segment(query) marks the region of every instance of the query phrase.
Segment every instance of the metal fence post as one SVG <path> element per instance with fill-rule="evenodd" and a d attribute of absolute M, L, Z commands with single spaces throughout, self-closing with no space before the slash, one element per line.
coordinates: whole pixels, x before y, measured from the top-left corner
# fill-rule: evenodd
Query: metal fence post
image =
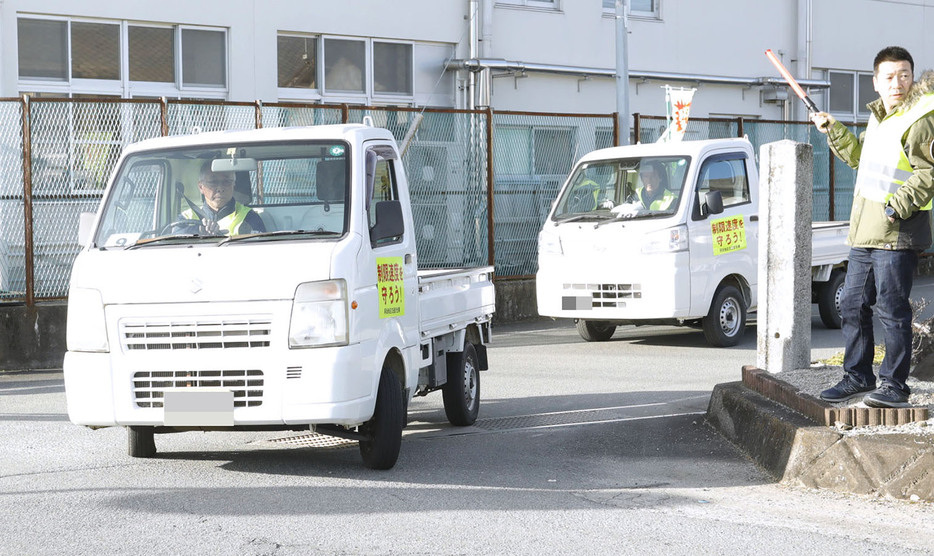
<path fill-rule="evenodd" d="M 263 127 L 262 122 L 262 101 L 258 99 L 255 102 L 255 128 L 259 129 Z"/>
<path fill-rule="evenodd" d="M 22 102 L 23 166 L 24 210 L 24 252 L 25 274 L 25 294 L 27 307 L 32 307 L 35 303 L 34 253 L 33 234 L 31 148 L 30 105 L 28 96 L 23 94 Z"/>
<path fill-rule="evenodd" d="M 829 215 L 828 220 L 834 221 L 835 219 L 835 157 L 828 144 L 827 148 L 828 152 L 829 169 L 828 178 L 828 193 Z"/>
<path fill-rule="evenodd" d="M 167 98 L 163 96 L 160 99 L 160 114 L 161 136 L 168 136 L 169 133 L 168 128 L 168 119 Z"/>
<path fill-rule="evenodd" d="M 494 214 L 494 194 L 493 141 L 493 113 L 492 108 L 488 107 L 485 109 L 487 123 L 486 127 L 487 151 L 486 161 L 487 187 L 488 234 L 488 265 L 495 265 L 494 231 L 495 229 Z"/>
<path fill-rule="evenodd" d="M 620 135 L 619 116 L 617 112 L 613 112 L 613 146 L 620 146 Z M 638 143 L 639 133 L 639 113 L 633 113 L 633 127 L 636 139 L 634 143 Z"/>

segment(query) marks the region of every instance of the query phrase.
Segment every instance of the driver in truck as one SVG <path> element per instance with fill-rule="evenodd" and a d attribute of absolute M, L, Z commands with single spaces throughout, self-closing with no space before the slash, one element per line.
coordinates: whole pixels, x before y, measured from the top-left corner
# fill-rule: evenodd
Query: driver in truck
<path fill-rule="evenodd" d="M 649 161 L 642 164 L 639 174 L 643 187 L 636 190 L 634 195 L 630 202 L 638 203 L 648 210 L 667 210 L 675 200 L 675 196 L 668 188 L 668 176 L 664 165 L 657 161 Z"/>
<path fill-rule="evenodd" d="M 181 213 L 182 220 L 201 220 L 202 232 L 209 234 L 236 235 L 265 232 L 266 228 L 260 216 L 250 208 L 234 200 L 235 173 L 231 172 L 212 172 L 212 160 L 207 160 L 201 167 L 198 187 L 204 201 L 200 211 L 193 205 Z"/>

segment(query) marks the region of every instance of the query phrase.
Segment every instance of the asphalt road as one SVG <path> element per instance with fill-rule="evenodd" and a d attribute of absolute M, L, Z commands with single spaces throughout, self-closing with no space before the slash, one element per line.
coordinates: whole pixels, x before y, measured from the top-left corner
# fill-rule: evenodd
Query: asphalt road
<path fill-rule="evenodd" d="M 477 424 L 460 429 L 446 424 L 439 393 L 413 400 L 399 463 L 390 471 L 376 472 L 363 468 L 356 445 L 281 433 L 183 433 L 156 437 L 159 453 L 155 459 L 132 459 L 125 454 L 126 436 L 122 429 L 88 430 L 67 422 L 62 377 L 58 372 L 0 374 L 0 554 L 590 554 L 787 554 L 792 553 L 933 554 L 932 506 L 793 489 L 777 484 L 707 425 L 703 416 L 714 384 L 739 380 L 741 365 L 755 363 L 755 327 L 749 329 L 741 345 L 730 349 L 707 348 L 700 331 L 667 327 L 623 328 L 607 343 L 584 343 L 570 323 L 537 322 L 496 327 L 489 355 L 493 369 L 481 375 L 483 404 Z M 840 351 L 840 332 L 824 330 L 815 317 L 812 339 L 815 360 Z M 934 286 L 919 284 L 918 294 L 934 293 Z"/>

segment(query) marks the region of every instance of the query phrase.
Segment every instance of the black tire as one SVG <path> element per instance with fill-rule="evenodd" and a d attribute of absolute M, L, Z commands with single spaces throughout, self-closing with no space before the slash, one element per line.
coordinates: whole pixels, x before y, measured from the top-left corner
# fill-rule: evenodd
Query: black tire
<path fill-rule="evenodd" d="M 378 387 L 376 403 L 373 418 L 360 427 L 360 431 L 368 438 L 360 441 L 359 446 L 364 465 L 371 469 L 385 470 L 394 467 L 401 449 L 402 432 L 404 424 L 403 395 L 401 385 L 389 365 L 383 367 Z"/>
<path fill-rule="evenodd" d="M 845 278 L 845 271 L 842 269 L 835 269 L 831 274 L 828 281 L 820 285 L 818 296 L 818 306 L 821 319 L 825 326 L 830 329 L 839 329 L 842 325 L 842 318 L 840 312 L 840 303 L 843 294 Z"/>
<path fill-rule="evenodd" d="M 140 458 L 149 458 L 154 457 L 157 452 L 154 440 L 154 428 L 143 426 L 127 426 L 128 440 L 128 453 L 131 457 Z"/>
<path fill-rule="evenodd" d="M 456 426 L 468 426 L 474 424 L 479 414 L 480 396 L 480 383 L 478 359 L 475 348 L 471 343 L 467 342 L 464 347 L 464 351 L 460 353 L 451 353 L 447 355 L 447 381 L 442 389 L 445 413 L 450 423 Z"/>
<path fill-rule="evenodd" d="M 605 321 L 595 321 L 580 319 L 577 322 L 577 329 L 581 337 L 585 340 L 589 342 L 607 341 L 612 337 L 616 330 L 617 326 Z"/>
<path fill-rule="evenodd" d="M 715 293 L 708 315 L 702 319 L 702 326 L 706 340 L 713 347 L 730 347 L 738 344 L 744 333 L 747 317 L 747 309 L 743 298 L 740 292 L 736 287 L 729 285 L 721 285 Z"/>

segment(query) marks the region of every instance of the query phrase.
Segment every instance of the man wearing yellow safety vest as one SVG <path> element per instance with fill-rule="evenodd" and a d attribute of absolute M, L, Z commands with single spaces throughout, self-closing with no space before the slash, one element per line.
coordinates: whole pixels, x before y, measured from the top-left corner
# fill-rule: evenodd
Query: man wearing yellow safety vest
<path fill-rule="evenodd" d="M 643 187 L 636 190 L 634 202 L 640 203 L 645 208 L 651 210 L 668 210 L 671 206 L 676 197 L 668 188 L 668 176 L 663 164 L 657 161 L 643 162 L 639 172 Z"/>
<path fill-rule="evenodd" d="M 209 160 L 202 164 L 198 186 L 204 200 L 203 208 L 199 211 L 192 206 L 181 213 L 184 220 L 200 220 L 204 232 L 211 234 L 237 235 L 256 232 L 266 232 L 265 226 L 259 215 L 250 208 L 234 200 L 235 175 L 231 172 L 212 172 L 211 161 Z"/>
<path fill-rule="evenodd" d="M 851 248 L 840 310 L 845 346 L 843 380 L 821 393 L 821 398 L 832 403 L 864 396 L 866 406 L 888 408 L 907 407 L 910 390 L 906 383 L 910 368 L 912 337 L 912 310 L 909 297 L 920 252 L 930 247 L 932 240 L 930 213 L 934 187 L 934 73 L 927 71 L 914 83 L 914 62 L 906 49 L 892 46 L 879 51 L 874 61 L 873 85 L 880 98 L 867 105 L 872 114 L 865 132 L 858 138 L 826 112 L 814 113 L 811 119 L 826 138 L 835 155 L 852 167 L 858 169 L 851 212 L 848 242 Z M 885 333 L 885 355 L 879 370 L 879 388 L 873 371 L 874 344 L 872 316 L 873 304 Z"/>

